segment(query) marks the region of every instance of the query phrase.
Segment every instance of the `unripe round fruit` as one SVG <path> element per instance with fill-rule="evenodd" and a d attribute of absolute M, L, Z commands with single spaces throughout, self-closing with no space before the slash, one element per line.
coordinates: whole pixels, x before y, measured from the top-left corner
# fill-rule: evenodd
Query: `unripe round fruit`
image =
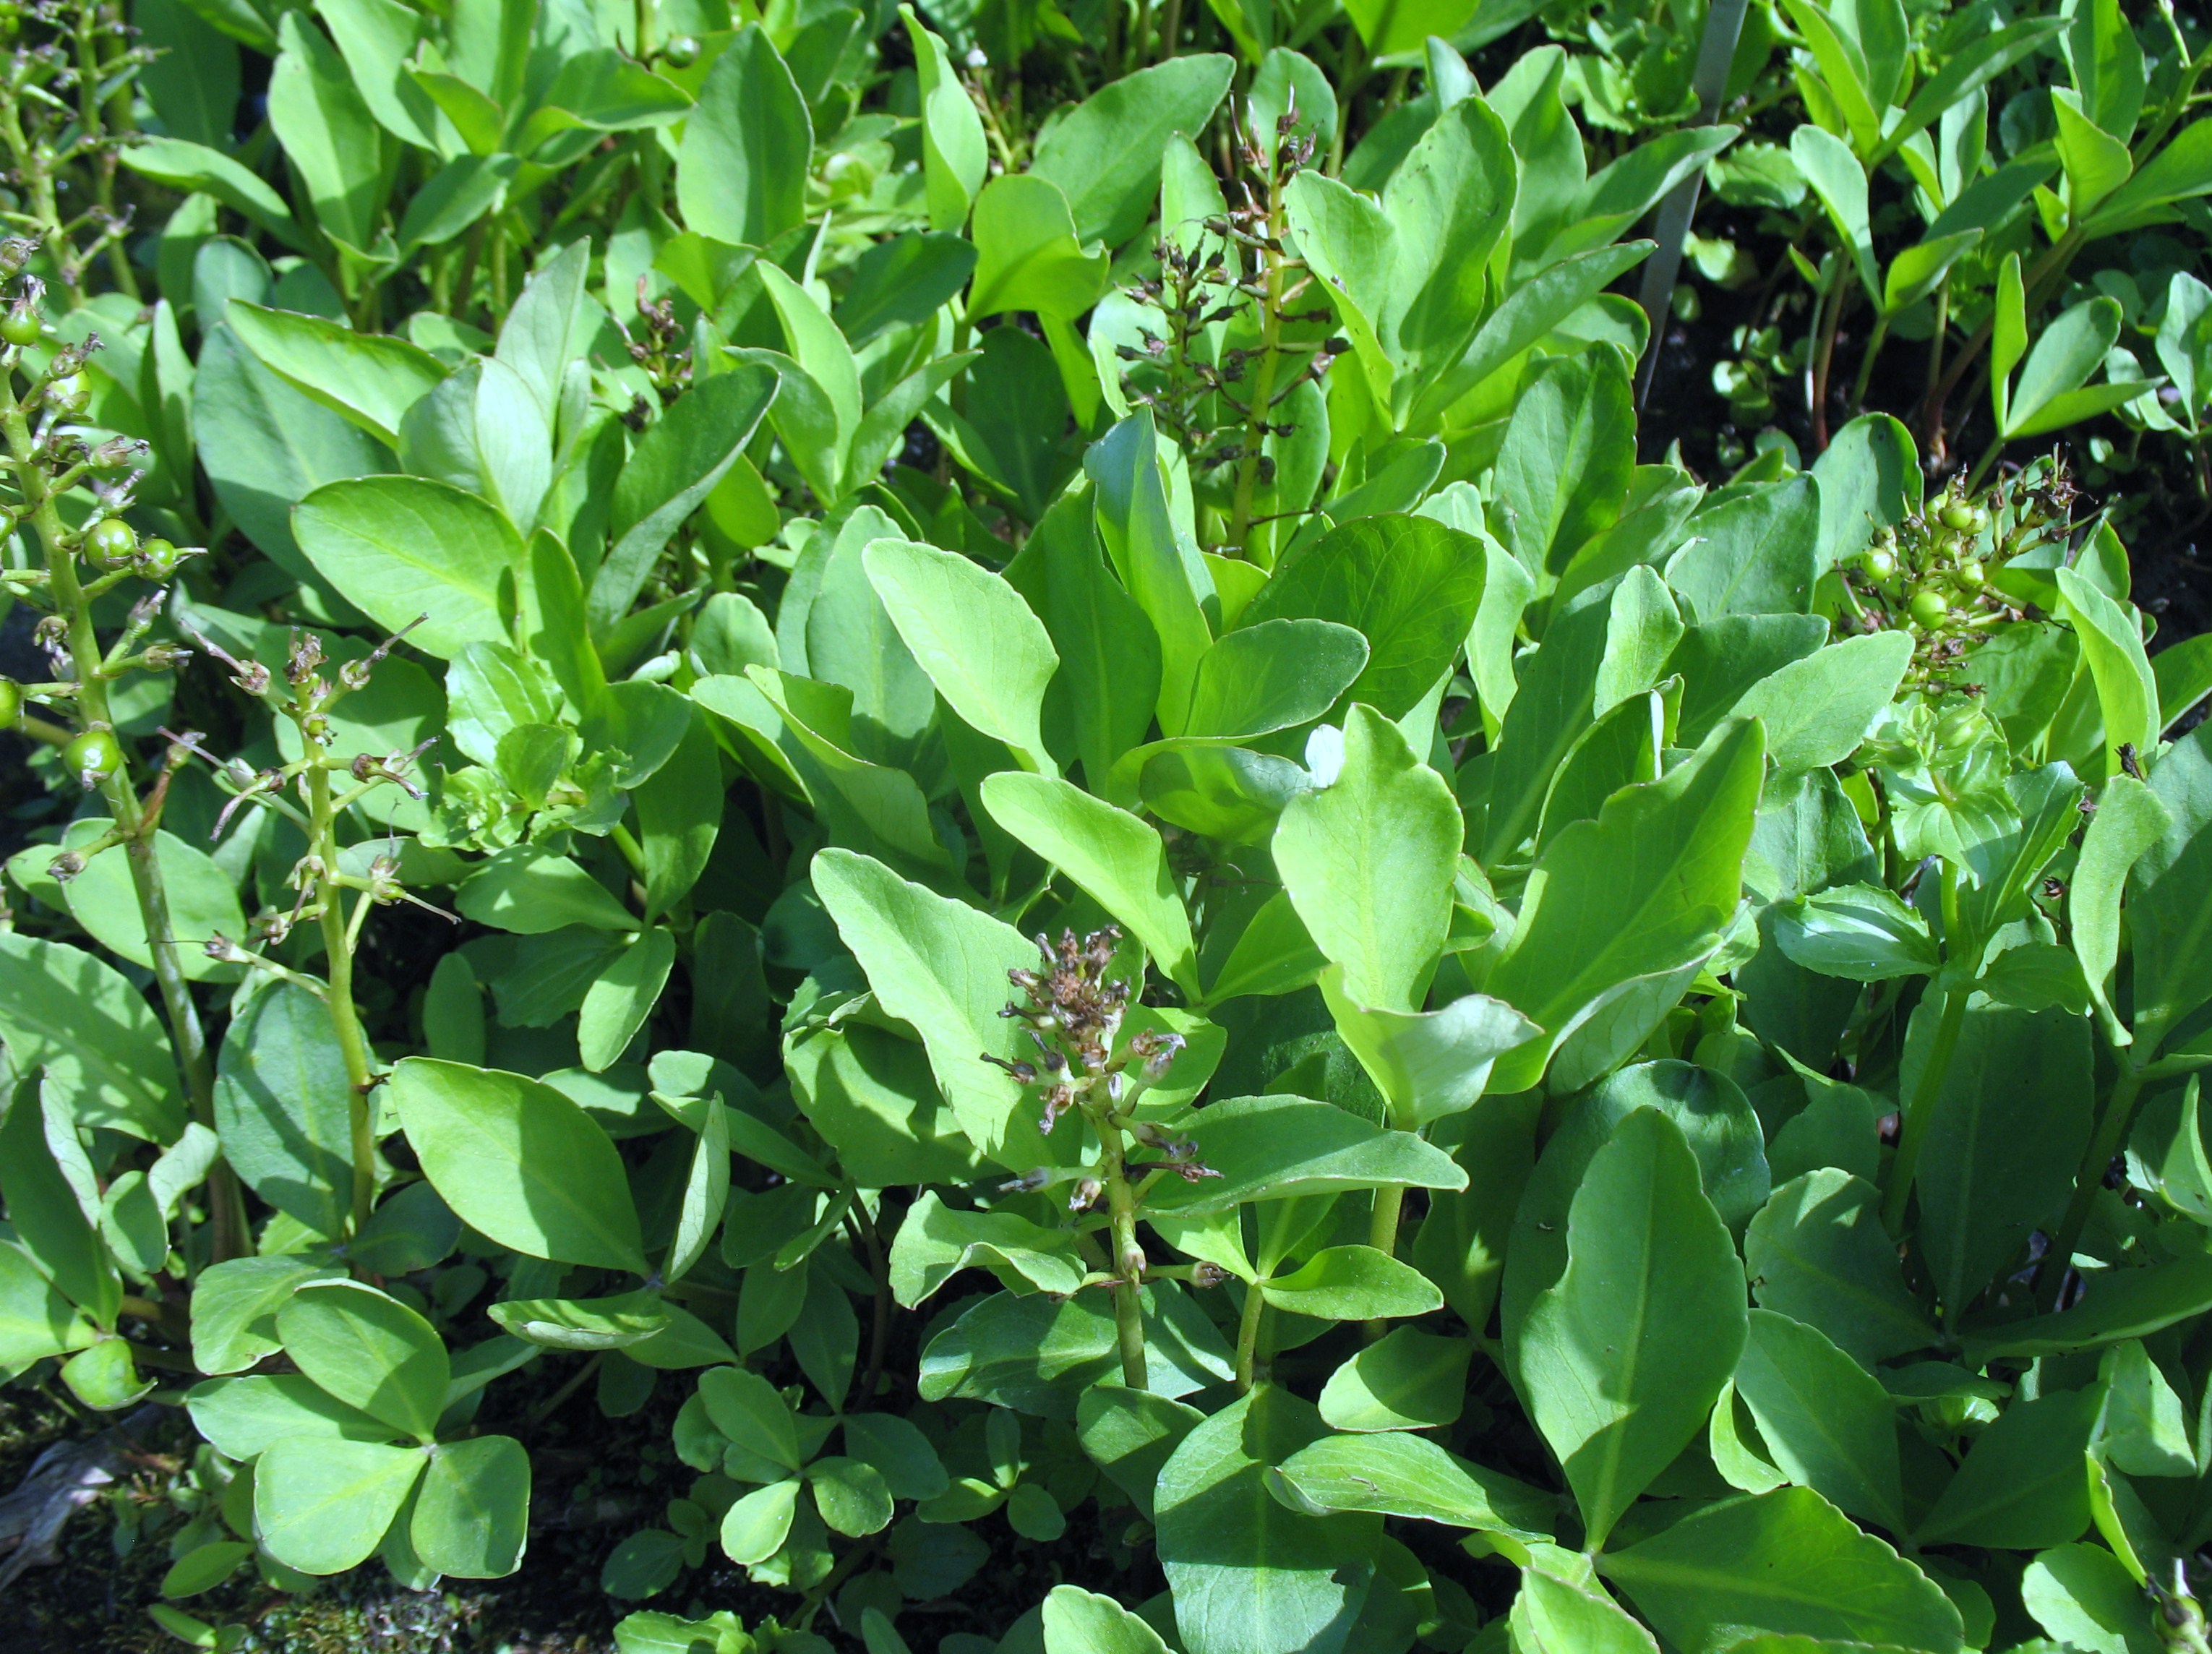
<path fill-rule="evenodd" d="M 165 581 L 173 575 L 181 560 L 178 548 L 167 538 L 156 537 L 147 539 L 140 545 L 135 560 L 138 572 L 147 580 L 157 582 Z"/>
<path fill-rule="evenodd" d="M 83 411 L 89 401 L 89 389 L 81 375 L 71 374 L 50 381 L 46 392 L 46 403 L 65 414 L 76 414 Z"/>
<path fill-rule="evenodd" d="M 1951 502 L 1942 506 L 1937 514 L 1944 526 L 1957 532 L 1969 531 L 1976 526 L 1974 509 L 1962 502 Z"/>
<path fill-rule="evenodd" d="M 1924 630 L 1934 630 L 1942 625 L 1948 616 L 1948 606 L 1940 593 L 1923 587 L 1914 593 L 1910 604 L 1910 613 L 1914 623 Z"/>
<path fill-rule="evenodd" d="M 120 769 L 124 762 L 121 748 L 112 733 L 106 730 L 90 730 L 78 735 L 64 748 L 63 757 L 66 767 L 88 789 Z"/>
<path fill-rule="evenodd" d="M 1960 587 L 1968 592 L 1978 592 L 1986 585 L 1986 576 L 1983 565 L 1977 558 L 1966 557 L 1959 561 L 1954 571 L 1954 576 Z"/>
<path fill-rule="evenodd" d="M 696 62 L 702 47 L 696 38 L 687 34 L 677 34 L 670 38 L 664 46 L 662 54 L 664 60 L 672 67 L 685 68 Z"/>
<path fill-rule="evenodd" d="M 1863 556 L 1862 566 L 1868 577 L 1877 583 L 1885 583 L 1894 577 L 1897 570 L 1897 562 L 1893 553 L 1879 546 L 1868 550 Z"/>
<path fill-rule="evenodd" d="M 0 676 L 0 728 L 13 728 L 20 723 L 22 711 L 22 694 L 21 685 L 12 678 Z"/>
<path fill-rule="evenodd" d="M 42 319 L 35 307 L 25 307 L 19 309 L 11 309 L 3 316 L 0 316 L 0 340 L 11 346 L 24 347 L 38 344 L 42 335 Z"/>
<path fill-rule="evenodd" d="M 106 517 L 91 525 L 86 532 L 84 544 L 88 554 L 106 567 L 119 567 L 138 549 L 137 532 L 120 518 Z"/>

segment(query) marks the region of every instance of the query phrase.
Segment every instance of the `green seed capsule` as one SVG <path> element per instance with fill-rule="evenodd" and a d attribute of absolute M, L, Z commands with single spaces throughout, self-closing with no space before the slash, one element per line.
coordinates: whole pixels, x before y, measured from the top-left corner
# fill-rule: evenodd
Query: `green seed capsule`
<path fill-rule="evenodd" d="M 1910 604 L 1910 613 L 1913 622 L 1923 630 L 1937 629 L 1948 617 L 1948 606 L 1941 593 L 1924 587 L 1914 593 Z"/>
<path fill-rule="evenodd" d="M 1893 552 L 1879 546 L 1869 550 L 1862 556 L 1861 566 L 1868 578 L 1878 584 L 1886 583 L 1895 577 L 1898 563 Z"/>
<path fill-rule="evenodd" d="M 0 340 L 11 346 L 24 347 L 36 344 L 42 336 L 43 322 L 40 313 L 35 307 L 10 309 L 4 316 L 0 316 Z"/>
<path fill-rule="evenodd" d="M 100 520 L 86 530 L 84 544 L 87 553 L 105 567 L 118 568 L 126 562 L 139 546 L 136 532 L 122 519 L 109 517 Z"/>
<path fill-rule="evenodd" d="M 681 69 L 690 66 L 697 60 L 701 51 L 700 41 L 689 34 L 677 34 L 668 39 L 662 50 L 662 58 L 670 66 Z"/>
<path fill-rule="evenodd" d="M 89 402 L 89 389 L 82 375 L 72 374 L 53 380 L 47 386 L 45 398 L 46 404 L 65 415 L 75 415 L 83 412 Z"/>
<path fill-rule="evenodd" d="M 121 747 L 112 732 L 98 728 L 79 734 L 63 749 L 64 763 L 88 790 L 118 771 L 124 763 Z"/>
<path fill-rule="evenodd" d="M 1980 592 L 1986 585 L 1986 575 L 1982 564 L 1978 559 L 1969 556 L 1960 560 L 1954 569 L 1954 577 L 1960 588 L 1970 593 Z"/>
<path fill-rule="evenodd" d="M 21 685 L 12 678 L 0 676 L 0 728 L 12 729 L 20 723 L 22 712 L 22 693 Z"/>
<path fill-rule="evenodd" d="M 1975 509 L 1961 502 L 1950 502 L 1939 508 L 1938 516 L 1943 526 L 1955 532 L 1967 532 L 1978 526 Z"/>
<path fill-rule="evenodd" d="M 174 575 L 180 561 L 180 554 L 177 547 L 167 538 L 156 537 L 145 540 L 139 547 L 135 560 L 137 571 L 143 578 L 158 583 L 167 581 Z"/>

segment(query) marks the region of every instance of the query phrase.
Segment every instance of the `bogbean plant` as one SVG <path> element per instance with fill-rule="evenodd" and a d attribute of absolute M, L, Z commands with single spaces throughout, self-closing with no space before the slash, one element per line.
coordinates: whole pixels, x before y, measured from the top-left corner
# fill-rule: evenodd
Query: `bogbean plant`
<path fill-rule="evenodd" d="M 205 1444 L 179 1488 L 161 1626 L 210 1648 L 250 1634 L 212 1608 L 373 1566 L 409 1587 L 514 1572 L 561 1490 L 532 1483 L 532 1435 L 562 1408 L 658 1419 L 689 1477 L 604 1560 L 624 1649 L 906 1648 L 1009 1547 L 1079 1576 L 1006 1625 L 971 1609 L 949 1653 L 1204 1654 L 2205 1648 L 2197 1554 L 2212 1537 L 2212 1185 L 2197 1077 L 2212 1055 L 2212 740 L 2185 719 L 2212 687 L 2212 645 L 2158 646 L 2109 515 L 2056 453 L 1931 483 L 1905 425 L 1873 413 L 1709 482 L 1635 423 L 1637 224 L 1717 155 L 1789 181 L 1722 124 L 1591 154 L 1565 95 L 1606 125 L 1589 59 L 1536 49 L 1476 85 L 1444 11 L 1113 10 L 1098 58 L 1062 13 L 569 7 L 139 9 L 140 45 L 102 10 L 31 12 L 0 114 L 37 134 L 0 325 L 9 592 L 40 668 L 3 691 L 49 812 L 8 865 L 13 927 L 0 935 L 0 1368 L 90 1410 L 180 1407 Z M 2110 313 L 2025 331 L 2102 222 L 2194 223 L 2192 76 L 2118 45 L 2108 4 L 1913 42 L 1879 9 L 1802 7 L 1797 161 L 1848 225 L 1850 167 L 1927 164 L 1929 198 L 2034 200 L 2049 251 L 1990 244 L 1996 431 L 2023 440 L 2104 407 Z M 2046 47 L 2069 53 L 2054 167 L 1986 154 L 1979 98 Z M 266 140 L 230 128 L 240 47 L 270 55 Z M 1942 293 L 1943 271 L 1900 255 L 1881 319 Z M 134 240 L 113 192 L 115 158 L 163 204 Z M 780 1605 L 747 1626 L 713 1597 L 734 1567 Z M 2131 72 L 2154 158 L 2111 154 Z M 1856 248 L 1820 278 L 1826 319 L 1873 271 Z M 65 40 L 109 76 L 58 105 Z"/>

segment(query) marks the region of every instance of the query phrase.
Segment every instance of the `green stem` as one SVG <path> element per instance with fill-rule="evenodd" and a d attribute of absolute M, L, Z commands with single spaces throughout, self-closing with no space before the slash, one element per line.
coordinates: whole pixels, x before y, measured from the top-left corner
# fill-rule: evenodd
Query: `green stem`
<path fill-rule="evenodd" d="M 1269 244 L 1263 254 L 1267 268 L 1266 295 L 1262 301 L 1261 347 L 1250 390 L 1246 429 L 1237 468 L 1234 506 L 1225 548 L 1248 558 L 1255 496 L 1280 356 L 1280 324 L 1285 262 L 1279 246 L 1282 231 L 1283 192 L 1281 178 L 1271 168 L 1266 237 Z"/>
<path fill-rule="evenodd" d="M 2000 435 L 1994 438 L 1970 474 L 1965 485 L 1966 492 L 1971 495 L 1978 490 L 1989 471 L 1996 460 L 2004 445 L 2004 438 Z"/>
<path fill-rule="evenodd" d="M 1893 1237 L 1901 1232 L 1907 1201 L 1939 1093 L 1961 1033 L 1968 993 L 1963 988 L 1947 990 L 1934 1040 L 1905 1110 L 1898 1150 L 1893 1159 L 1881 1209 L 1882 1225 Z"/>
<path fill-rule="evenodd" d="M 1259 1343 L 1267 1306 L 1261 1281 L 1247 1282 L 1245 1297 L 1241 1314 L 1235 1362 L 1236 1382 L 1241 1390 L 1249 1390 L 1255 1379 Z"/>
<path fill-rule="evenodd" d="M 1395 1256 L 1404 1204 L 1404 1188 L 1394 1184 L 1376 1189 L 1370 1225 L 1370 1244 L 1387 1256 Z M 1388 1323 L 1378 1319 L 1364 1323 L 1364 1335 L 1367 1342 L 1377 1341 L 1389 1331 Z"/>
<path fill-rule="evenodd" d="M 118 835 L 123 841 L 155 976 L 194 1119 L 211 1131 L 214 1128 L 213 1065 L 208 1043 L 179 957 L 150 822 L 124 766 L 100 782 Z M 65 526 L 41 466 L 29 420 L 5 380 L 0 380 L 0 432 L 3 430 L 16 482 L 46 556 L 51 599 L 64 623 L 77 680 L 77 708 L 81 727 L 113 729 L 104 660 Z M 216 1261 L 245 1255 L 252 1250 L 241 1189 L 228 1162 L 218 1160 L 210 1177 Z"/>
<path fill-rule="evenodd" d="M 1869 336 L 1852 393 L 1851 404 L 1854 414 L 1863 411 L 1874 368 L 1890 327 L 1890 317 L 1885 313 L 1879 317 Z"/>
<path fill-rule="evenodd" d="M 1146 1260 L 1135 1232 L 1135 1198 L 1125 1172 L 1123 1140 L 1121 1130 L 1102 1117 L 1094 1116 L 1102 1142 L 1101 1168 L 1109 1204 L 1113 1250 L 1111 1268 L 1119 1279 L 1114 1292 L 1117 1337 L 1126 1383 L 1133 1388 L 1148 1389 L 1148 1369 L 1139 1295 Z"/>
<path fill-rule="evenodd" d="M 348 927 L 343 888 L 335 882 L 339 854 L 328 770 L 318 763 L 308 770 L 310 811 L 313 825 L 313 854 L 319 863 L 319 923 L 325 950 L 329 993 L 326 1004 L 348 1074 L 352 1174 L 349 1234 L 358 1233 L 368 1219 L 374 1196 L 375 1147 L 371 1095 L 374 1084 L 367 1043 L 361 1028 L 352 994 L 355 934 Z M 371 898 L 365 892 L 356 899 L 366 904 Z"/>
<path fill-rule="evenodd" d="M 2035 1284 L 2039 1308 L 2046 1313 L 2053 1310 L 2106 1168 L 2116 1153 L 2133 1121 L 2143 1079 L 2141 1070 L 2129 1065 L 2123 1067 L 2106 1102 L 2096 1130 L 2078 1174 L 2073 1195 L 2057 1232 L 2039 1265 Z"/>

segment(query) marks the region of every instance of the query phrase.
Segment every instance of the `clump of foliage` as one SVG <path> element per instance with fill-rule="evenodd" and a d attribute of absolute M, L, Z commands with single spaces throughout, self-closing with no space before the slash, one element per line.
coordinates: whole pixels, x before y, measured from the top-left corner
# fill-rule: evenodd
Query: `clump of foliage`
<path fill-rule="evenodd" d="M 225 1650 L 256 1633 L 195 1599 L 380 1568 L 405 1588 L 513 1574 L 564 1497 L 534 1438 L 563 1409 L 664 1420 L 674 1480 L 601 1559 L 623 1651 L 907 1651 L 1012 1554 L 1061 1584 L 941 1639 L 945 1654 L 1448 1654 L 2198 1649 L 2212 1517 L 2212 1169 L 2198 1096 L 2212 1045 L 2212 640 L 2157 642 L 2105 486 L 2130 465 L 2177 498 L 2204 491 L 2212 122 L 2191 119 L 2209 49 L 2173 11 L 1741 5 L 931 5 L 185 0 L 11 9 L 0 393 L 15 830 L 0 947 L 0 1371 L 88 1414 L 180 1408 L 200 1436 L 149 1523 L 143 1489 L 112 1499 L 118 1542 L 167 1545 L 164 1633 Z M 1735 358 L 1698 364 L 1740 429 L 1638 429 L 1637 369 L 1709 304 L 1736 307 Z M 744 1614 L 702 1583 L 744 1572 Z"/>

